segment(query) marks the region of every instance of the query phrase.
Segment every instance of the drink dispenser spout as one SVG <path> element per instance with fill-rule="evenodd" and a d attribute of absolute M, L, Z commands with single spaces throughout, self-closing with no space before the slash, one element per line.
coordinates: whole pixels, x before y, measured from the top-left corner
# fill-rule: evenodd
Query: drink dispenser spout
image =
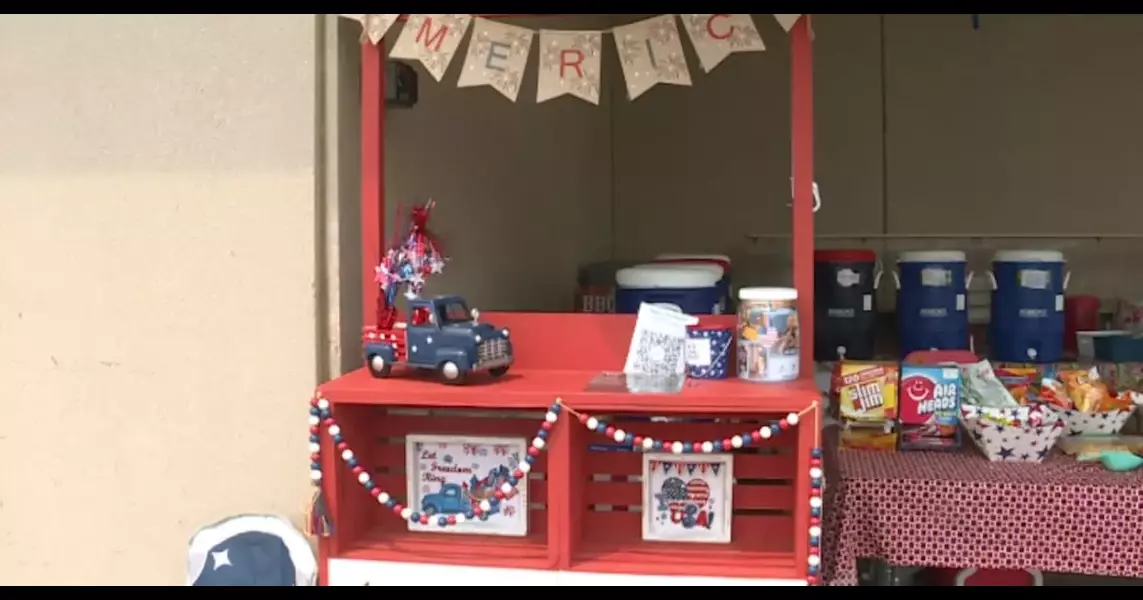
<path fill-rule="evenodd" d="M 1028 358 L 1033 361 L 1035 361 L 1038 354 L 1037 350 L 1033 348 L 1028 348 L 1027 351 Z"/>
<path fill-rule="evenodd" d="M 839 361 L 844 361 L 847 350 L 846 346 L 839 346 L 836 350 L 838 357 Z"/>

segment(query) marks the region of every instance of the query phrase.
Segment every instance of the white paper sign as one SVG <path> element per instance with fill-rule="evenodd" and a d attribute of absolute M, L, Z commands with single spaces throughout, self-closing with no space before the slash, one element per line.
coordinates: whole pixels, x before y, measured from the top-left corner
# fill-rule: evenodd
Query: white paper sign
<path fill-rule="evenodd" d="M 390 56 L 399 59 L 418 60 L 437 81 L 441 81 L 472 20 L 471 14 L 410 14 L 402 32 L 392 50 Z"/>
<path fill-rule="evenodd" d="M 613 29 L 629 98 L 634 100 L 659 83 L 690 86 L 691 80 L 674 15 L 659 16 Z"/>
<path fill-rule="evenodd" d="M 705 72 L 710 72 L 732 53 L 765 51 L 765 46 L 750 14 L 680 14 L 686 31 Z"/>
<path fill-rule="evenodd" d="M 538 74 L 537 102 L 541 103 L 565 95 L 571 95 L 593 104 L 599 105 L 601 86 L 601 57 L 602 33 L 597 31 L 562 31 L 540 30 L 540 62 Z"/>
<path fill-rule="evenodd" d="M 632 374 L 666 376 L 683 374 L 685 370 L 687 327 L 698 323 L 698 319 L 675 310 L 656 305 L 643 303 L 640 307 L 624 369 L 625 373 Z"/>
<path fill-rule="evenodd" d="M 692 338 L 687 339 L 686 356 L 686 361 L 688 365 L 696 367 L 707 367 L 711 365 L 714 357 L 710 338 Z"/>
<path fill-rule="evenodd" d="M 458 87 L 491 86 L 511 101 L 516 102 L 533 40 L 534 34 L 530 29 L 495 22 L 478 17 L 474 19 L 472 37 L 458 83 Z"/>

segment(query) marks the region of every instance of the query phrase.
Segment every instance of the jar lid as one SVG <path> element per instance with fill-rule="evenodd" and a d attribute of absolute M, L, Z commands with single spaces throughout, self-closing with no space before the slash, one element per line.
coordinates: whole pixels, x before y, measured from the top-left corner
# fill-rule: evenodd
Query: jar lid
<path fill-rule="evenodd" d="M 743 288 L 739 290 L 738 296 L 741 301 L 790 301 L 797 300 L 798 296 L 797 290 L 792 288 L 775 288 L 756 287 L 752 288 Z"/>

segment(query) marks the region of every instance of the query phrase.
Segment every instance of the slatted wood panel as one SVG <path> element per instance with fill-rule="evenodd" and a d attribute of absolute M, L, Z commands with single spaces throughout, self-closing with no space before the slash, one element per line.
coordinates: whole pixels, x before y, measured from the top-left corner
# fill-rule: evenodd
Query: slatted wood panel
<path fill-rule="evenodd" d="M 643 453 L 621 451 L 605 437 L 585 431 L 577 437 L 575 451 L 582 453 L 578 464 L 579 506 L 572 507 L 582 525 L 572 545 L 580 556 L 598 556 L 609 551 L 651 551 L 680 548 L 678 544 L 642 541 Z M 744 552 L 765 555 L 793 552 L 793 523 L 795 460 L 793 450 L 796 439 L 793 434 L 781 434 L 734 452 L 734 475 L 732 541 L 729 545 L 703 544 L 700 550 L 710 552 Z M 632 434 L 662 440 L 682 440 L 691 441 L 722 440 L 757 428 L 771 420 L 752 417 L 709 419 L 691 417 L 691 421 L 647 422 L 646 417 L 620 416 L 610 417 L 607 422 Z M 687 544 L 686 551 L 696 551 L 695 544 Z"/>

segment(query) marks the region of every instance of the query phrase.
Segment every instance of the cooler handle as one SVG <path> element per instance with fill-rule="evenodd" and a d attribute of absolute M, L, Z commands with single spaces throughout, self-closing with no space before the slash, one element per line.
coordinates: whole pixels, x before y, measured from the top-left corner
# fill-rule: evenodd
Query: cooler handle
<path fill-rule="evenodd" d="M 822 203 L 819 185 L 815 181 L 812 186 L 813 194 L 813 212 L 815 213 L 819 212 L 822 207 Z M 794 195 L 794 178 L 790 176 L 791 190 L 791 199 Z M 792 207 L 793 203 L 792 202 L 786 206 Z"/>
<path fill-rule="evenodd" d="M 1064 277 L 1063 286 L 1064 291 L 1066 291 L 1069 285 L 1072 272 L 1068 271 L 1065 275 Z"/>
<path fill-rule="evenodd" d="M 882 261 L 878 257 L 875 261 L 874 276 L 874 283 L 873 287 L 876 291 L 879 287 L 880 282 L 884 273 L 884 269 Z"/>
<path fill-rule="evenodd" d="M 987 271 L 989 278 L 992 291 L 997 290 L 998 286 L 997 281 L 993 272 L 991 271 Z"/>
<path fill-rule="evenodd" d="M 895 283 L 896 289 L 899 290 L 901 289 L 901 283 L 900 279 L 899 274 L 896 270 L 893 270 L 892 272 Z"/>

